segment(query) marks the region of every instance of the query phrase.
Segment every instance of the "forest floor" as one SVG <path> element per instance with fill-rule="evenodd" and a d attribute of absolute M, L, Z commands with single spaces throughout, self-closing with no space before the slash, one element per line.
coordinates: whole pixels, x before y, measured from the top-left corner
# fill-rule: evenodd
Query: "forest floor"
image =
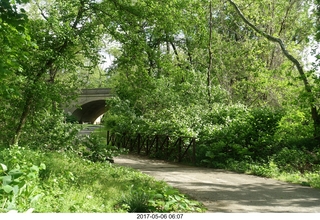
<path fill-rule="evenodd" d="M 320 213 L 320 190 L 308 187 L 256 176 L 236 173 L 230 171 L 188 166 L 175 163 L 170 163 L 159 160 L 153 160 L 142 156 L 132 155 L 122 155 L 114 158 L 116 165 L 131 167 L 156 178 L 157 180 L 161 180 L 178 189 L 183 193 L 188 195 L 193 199 L 203 203 L 208 208 L 207 212 L 230 213 L 234 212 L 239 213 L 311 213 Z"/>

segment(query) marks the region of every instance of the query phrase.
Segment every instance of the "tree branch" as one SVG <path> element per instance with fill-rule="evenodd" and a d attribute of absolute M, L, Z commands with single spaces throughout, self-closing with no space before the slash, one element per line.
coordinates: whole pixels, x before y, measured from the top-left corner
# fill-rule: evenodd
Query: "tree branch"
<path fill-rule="evenodd" d="M 78 10 L 77 16 L 74 23 L 73 22 L 72 29 L 76 29 L 77 25 L 79 24 L 80 20 L 81 19 L 83 14 L 85 10 L 85 5 L 83 4 L 85 4 L 83 0 L 81 1 L 80 2 L 80 6 Z"/>
<path fill-rule="evenodd" d="M 311 87 L 305 74 L 302 66 L 299 61 L 290 54 L 286 48 L 282 40 L 279 38 L 274 37 L 266 33 L 258 28 L 247 19 L 246 18 L 243 14 L 239 8 L 236 3 L 235 4 L 232 0 L 228 0 L 229 2 L 235 9 L 244 22 L 248 25 L 254 30 L 266 38 L 270 41 L 277 43 L 280 45 L 281 49 L 284 54 L 296 67 L 304 84 L 305 90 L 309 93 L 311 94 L 312 90 L 311 91 Z"/>
<path fill-rule="evenodd" d="M 46 15 L 44 14 L 43 10 L 38 3 L 39 2 L 35 2 L 35 3 L 39 10 L 43 18 L 47 21 L 48 21 L 48 19 Z"/>
<path fill-rule="evenodd" d="M 266 33 L 258 28 L 248 20 L 246 18 L 241 11 L 237 5 L 232 0 L 228 0 L 228 1 L 235 9 L 244 22 L 248 25 L 254 30 L 266 38 L 270 41 L 274 42 L 279 44 L 283 53 L 296 67 L 300 75 L 300 77 L 304 84 L 305 90 L 308 93 L 309 97 L 309 102 L 311 109 L 311 116 L 313 120 L 314 126 L 314 137 L 319 140 L 320 140 L 320 135 L 319 137 L 320 129 L 320 118 L 318 112 L 318 108 L 314 105 L 315 101 L 315 98 L 312 93 L 312 89 L 309 83 L 305 73 L 302 66 L 299 61 L 288 52 L 283 42 L 280 38 L 277 38 Z"/>
<path fill-rule="evenodd" d="M 295 2 L 296 1 L 292 1 L 290 0 L 290 5 L 287 7 L 285 15 L 281 23 L 279 32 L 278 33 L 279 37 L 281 33 L 285 28 L 285 23 L 288 17 L 289 12 L 292 8 Z"/>
<path fill-rule="evenodd" d="M 180 67 L 180 60 L 179 55 L 176 48 L 175 44 L 171 41 L 169 41 L 170 45 L 171 45 L 176 56 L 177 60 L 179 64 Z"/>

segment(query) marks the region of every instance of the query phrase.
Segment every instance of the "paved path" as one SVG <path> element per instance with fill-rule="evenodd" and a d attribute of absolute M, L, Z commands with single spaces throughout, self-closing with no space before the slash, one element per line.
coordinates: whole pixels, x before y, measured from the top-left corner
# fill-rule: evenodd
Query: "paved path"
<path fill-rule="evenodd" d="M 140 156 L 122 155 L 114 158 L 116 164 L 123 166 L 131 167 L 149 175 L 153 176 L 158 180 L 162 180 L 177 188 L 183 193 L 190 195 L 192 198 L 201 202 L 208 208 L 208 212 L 219 212 L 223 213 L 236 212 L 245 212 L 243 213 L 254 212 L 258 213 L 273 212 L 280 213 L 287 212 L 292 213 L 296 212 L 309 213 L 320 212 L 320 190 L 298 185 L 255 176 L 235 173 L 223 170 L 219 170 L 186 166 L 174 163 L 169 163 L 158 160 L 151 160 Z"/>
<path fill-rule="evenodd" d="M 93 131 L 102 127 L 101 125 L 89 125 L 83 129 L 80 131 L 79 130 L 79 135 L 90 135 Z"/>

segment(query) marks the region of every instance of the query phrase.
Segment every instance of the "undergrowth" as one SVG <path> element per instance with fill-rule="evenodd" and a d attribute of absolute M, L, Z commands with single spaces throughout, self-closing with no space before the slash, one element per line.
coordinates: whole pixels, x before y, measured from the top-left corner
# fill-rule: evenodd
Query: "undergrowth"
<path fill-rule="evenodd" d="M 0 151 L 0 212 L 7 212 L 11 210 L 15 210 L 19 212 L 25 212 L 31 209 L 36 213 L 99 213 L 152 212 L 204 212 L 205 208 L 198 202 L 189 199 L 178 191 L 169 186 L 164 182 L 159 182 L 151 177 L 129 168 L 120 167 L 107 162 L 93 162 L 87 159 L 82 158 L 75 154 L 66 152 L 38 151 L 15 146 L 9 149 L 4 149 Z"/>
<path fill-rule="evenodd" d="M 247 174 L 260 176 L 264 177 L 271 178 L 283 181 L 311 187 L 320 189 L 320 172 L 315 170 L 311 171 L 301 172 L 297 170 L 286 170 L 280 169 L 278 165 L 272 160 L 268 162 L 262 163 L 258 163 L 251 161 L 240 161 L 229 160 L 223 168 L 229 170 L 241 173 L 245 173 Z"/>

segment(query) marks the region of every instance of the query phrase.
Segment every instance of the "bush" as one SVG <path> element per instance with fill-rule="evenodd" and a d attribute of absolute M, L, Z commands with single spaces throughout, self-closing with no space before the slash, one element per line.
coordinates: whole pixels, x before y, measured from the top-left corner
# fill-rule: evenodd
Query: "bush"
<path fill-rule="evenodd" d="M 265 161 L 278 150 L 275 144 L 274 137 L 279 122 L 284 113 L 282 110 L 276 110 L 269 108 L 248 108 L 244 105 L 239 104 L 227 105 L 216 103 L 212 104 L 211 110 L 199 105 L 195 105 L 183 106 L 178 104 L 165 108 L 157 110 L 146 110 L 143 116 L 137 116 L 132 105 L 129 101 L 124 101 L 115 98 L 109 101 L 112 107 L 106 117 L 106 127 L 116 133 L 143 133 L 152 135 L 157 134 L 163 134 L 179 136 L 191 136 L 197 138 L 197 151 L 196 155 L 198 164 L 203 164 L 216 167 L 223 167 L 227 160 L 231 158 L 235 160 L 240 161 L 247 157 L 251 157 L 255 161 Z"/>
<path fill-rule="evenodd" d="M 35 207 L 39 199 L 44 195 L 42 190 L 38 188 L 39 182 L 39 173 L 46 168 L 45 164 L 36 162 L 41 156 L 41 155 L 17 146 L 15 146 L 8 149 L 2 150 L 0 153 L 0 161 L 6 161 L 6 164 L 0 163 L 0 212 L 7 212 L 11 210 L 15 210 L 19 212 L 24 212 L 31 209 Z"/>
<path fill-rule="evenodd" d="M 298 148 L 289 149 L 285 146 L 281 151 L 274 155 L 273 158 L 274 161 L 282 171 L 288 172 L 292 172 L 299 171 L 300 173 L 304 173 L 310 171 L 318 171 L 320 163 L 320 151 L 318 150 L 314 152 L 311 152 L 305 149 L 296 149 Z"/>
<path fill-rule="evenodd" d="M 148 204 L 149 198 L 149 197 L 146 193 L 142 191 L 142 192 L 135 191 L 130 194 L 122 197 L 117 205 L 118 205 L 123 209 L 130 213 L 146 213 L 151 212 L 151 210 Z"/>
<path fill-rule="evenodd" d="M 313 125 L 309 116 L 310 114 L 307 110 L 303 111 L 304 110 L 293 110 L 289 109 L 279 122 L 277 129 L 276 137 L 278 141 L 293 140 L 297 140 L 304 139 L 313 135 Z"/>
<path fill-rule="evenodd" d="M 78 119 L 73 115 L 65 114 L 65 122 L 68 123 L 75 124 L 79 123 Z"/>
<path fill-rule="evenodd" d="M 277 125 L 283 115 L 283 111 L 276 111 L 268 108 L 258 109 L 249 109 L 241 105 L 235 105 L 233 106 L 221 106 L 208 114 L 207 119 L 212 118 L 211 123 L 205 124 L 199 136 L 198 149 L 199 150 L 198 155 L 200 161 L 208 166 L 220 167 L 224 165 L 229 158 L 238 161 L 244 160 L 249 157 L 256 161 L 266 161 L 276 150 L 274 147 L 274 133 L 275 135 Z"/>
<path fill-rule="evenodd" d="M 308 112 L 300 110 L 289 110 L 282 118 L 277 126 L 277 130 L 275 134 L 275 139 L 276 143 L 281 150 L 284 146 L 289 149 L 306 149 L 312 151 L 319 148 L 319 142 L 313 136 L 313 124 L 310 117 Z"/>
<path fill-rule="evenodd" d="M 64 113 L 62 112 L 51 113 L 46 111 L 44 111 L 36 115 L 39 117 L 32 119 L 34 120 L 27 124 L 21 136 L 19 143 L 20 146 L 28 146 L 37 149 L 41 148 L 51 150 L 57 150 L 64 149 L 71 146 L 75 138 L 79 131 L 79 127 L 77 127 L 70 123 L 66 123 L 65 120 Z"/>
<path fill-rule="evenodd" d="M 250 131 L 247 127 L 247 133 L 245 139 L 245 145 L 248 146 L 248 150 L 252 153 L 253 160 L 262 160 L 262 161 L 266 160 L 273 154 L 278 151 L 275 147 L 274 136 L 277 130 L 278 125 L 280 121 L 284 114 L 284 110 L 275 110 L 267 108 L 258 108 L 256 109 L 251 109 L 250 114 L 253 116 L 248 118 L 248 123 L 250 126 Z"/>
<path fill-rule="evenodd" d="M 83 136 L 78 138 L 75 144 L 75 147 L 72 148 L 77 154 L 84 158 L 94 162 L 101 161 L 106 161 L 113 162 L 112 158 L 124 153 L 128 152 L 127 151 L 126 149 L 118 149 L 117 147 L 109 145 L 106 144 L 106 138 L 101 136 L 97 133 L 92 133 L 88 136 Z"/>
<path fill-rule="evenodd" d="M 171 212 L 203 212 L 204 208 L 200 202 L 189 200 L 186 196 L 182 194 L 177 190 L 167 185 L 163 182 L 153 182 L 157 186 L 153 189 L 145 189 L 141 188 L 137 189 L 131 189 L 131 193 L 127 195 L 122 197 L 116 205 L 129 212 L 155 212 L 159 213 L 164 212 L 168 213 Z M 150 183 L 146 183 L 146 185 L 150 185 Z"/>

